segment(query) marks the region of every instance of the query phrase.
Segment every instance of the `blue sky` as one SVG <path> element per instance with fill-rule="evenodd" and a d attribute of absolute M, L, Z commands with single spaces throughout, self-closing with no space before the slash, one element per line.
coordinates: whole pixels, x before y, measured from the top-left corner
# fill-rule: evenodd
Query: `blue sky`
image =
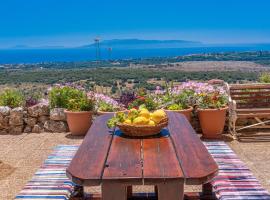
<path fill-rule="evenodd" d="M 28 45 L 32 46 L 55 45 L 74 46 L 92 43 L 94 37 L 99 35 L 102 39 L 123 38 L 158 39 L 180 39 L 201 41 L 207 43 L 262 43 L 266 42 L 270 43 L 270 0 L 264 0 L 161 0 L 48 0 L 0 0 L 0 47 L 9 47 L 17 45 Z"/>

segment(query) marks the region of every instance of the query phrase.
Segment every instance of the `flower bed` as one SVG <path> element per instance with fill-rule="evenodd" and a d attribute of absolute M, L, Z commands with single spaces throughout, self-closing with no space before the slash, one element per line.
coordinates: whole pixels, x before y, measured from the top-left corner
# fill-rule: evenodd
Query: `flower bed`
<path fill-rule="evenodd" d="M 122 111 L 126 109 L 144 107 L 150 110 L 162 109 L 183 113 L 188 112 L 186 116 L 197 131 L 200 132 L 200 125 L 198 119 L 197 109 L 214 108 L 221 108 L 225 106 L 227 102 L 227 95 L 223 87 L 194 81 L 190 81 L 174 86 L 157 87 L 155 91 L 151 92 L 143 90 L 139 90 L 136 92 L 123 92 L 118 100 L 103 94 L 91 92 L 86 92 L 83 87 L 77 87 L 71 84 L 65 85 L 57 85 L 49 90 L 49 100 L 40 99 L 37 95 L 33 95 L 27 98 L 17 91 L 6 91 L 0 94 L 0 132 L 5 133 L 38 132 L 48 131 L 51 132 L 65 132 L 69 131 L 66 121 L 66 115 L 63 110 L 67 109 L 73 111 L 93 111 L 99 114 Z"/>

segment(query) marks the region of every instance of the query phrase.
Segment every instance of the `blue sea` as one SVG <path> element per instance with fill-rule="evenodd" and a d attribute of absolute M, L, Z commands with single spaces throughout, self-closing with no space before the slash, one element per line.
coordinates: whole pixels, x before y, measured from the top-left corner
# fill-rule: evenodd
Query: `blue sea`
<path fill-rule="evenodd" d="M 63 48 L 61 49 L 16 49 L 0 50 L 0 64 L 12 64 L 31 63 L 54 62 L 66 62 L 87 61 L 96 60 L 96 53 L 95 49 L 89 48 Z M 268 45 L 257 45 L 243 46 L 209 47 L 183 48 L 174 48 L 168 49 L 164 48 L 160 49 L 114 49 L 110 52 L 104 49 L 101 49 L 100 54 L 100 59 L 104 60 L 129 59 L 143 58 L 162 57 L 170 57 L 193 54 L 210 53 L 234 52 L 257 51 L 270 51 L 270 44 Z"/>

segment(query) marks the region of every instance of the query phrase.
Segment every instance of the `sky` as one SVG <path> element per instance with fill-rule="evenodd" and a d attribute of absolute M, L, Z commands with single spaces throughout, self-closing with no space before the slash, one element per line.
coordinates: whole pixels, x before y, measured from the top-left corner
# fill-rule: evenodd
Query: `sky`
<path fill-rule="evenodd" d="M 12 47 L 17 45 L 38 46 L 65 46 L 67 47 L 78 46 L 92 43 L 93 39 L 98 36 L 102 39 L 127 38 L 150 39 L 174 39 L 198 41 L 205 43 L 219 43 L 223 44 L 240 43 L 270 43 L 270 0 L 0 0 L 0 48 Z"/>

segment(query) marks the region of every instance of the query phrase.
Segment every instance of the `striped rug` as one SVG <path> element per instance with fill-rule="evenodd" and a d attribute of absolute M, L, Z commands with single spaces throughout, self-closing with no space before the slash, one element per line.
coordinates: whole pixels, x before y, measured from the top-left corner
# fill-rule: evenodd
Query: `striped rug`
<path fill-rule="evenodd" d="M 71 161 L 79 146 L 67 145 L 60 145 L 55 148 L 53 153 L 49 155 L 40 169 L 36 172 L 31 181 L 28 182 L 21 192 L 17 195 L 15 199 L 34 200 L 64 200 L 68 200 L 74 187 L 74 183 L 69 180 L 66 175 L 66 169 Z"/>
<path fill-rule="evenodd" d="M 216 195 L 217 199 L 222 200 L 270 200 L 270 195 L 261 185 L 245 165 L 227 145 L 225 142 L 203 142 L 219 166 L 219 174 L 212 180 L 213 191 Z M 31 181 L 28 182 L 21 192 L 17 195 L 15 199 L 34 200 L 68 200 L 75 185 L 66 177 L 66 169 L 72 159 L 78 148 L 78 146 L 68 145 L 60 145 L 55 148 L 53 153 L 49 155 L 49 156 L 41 167 L 35 174 Z"/>
<path fill-rule="evenodd" d="M 219 167 L 219 174 L 212 180 L 213 191 L 216 195 L 217 199 L 222 200 L 270 200 L 270 195 L 261 185 L 251 172 L 246 166 L 237 156 L 225 142 L 204 142 L 206 147 L 213 157 L 217 163 Z"/>

